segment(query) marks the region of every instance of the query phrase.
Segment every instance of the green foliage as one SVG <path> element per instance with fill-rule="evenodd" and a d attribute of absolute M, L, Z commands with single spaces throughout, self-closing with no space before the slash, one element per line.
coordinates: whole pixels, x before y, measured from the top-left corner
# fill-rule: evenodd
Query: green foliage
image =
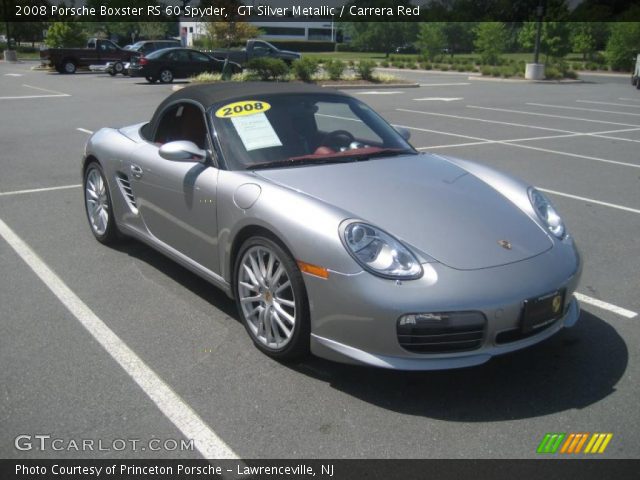
<path fill-rule="evenodd" d="M 252 58 L 247 64 L 246 68 L 261 80 L 265 81 L 274 80 L 276 81 L 281 80 L 285 80 L 289 73 L 289 69 L 285 62 L 281 59 L 264 57 Z"/>
<path fill-rule="evenodd" d="M 440 55 L 442 51 L 446 46 L 447 42 L 444 32 L 442 23 L 434 22 L 425 22 L 420 25 L 420 29 L 418 35 L 418 39 L 416 43 L 418 47 L 422 52 L 426 59 L 432 62 L 436 60 L 436 56 Z"/>
<path fill-rule="evenodd" d="M 141 22 L 138 24 L 139 28 L 139 35 L 144 38 L 149 39 L 162 39 L 166 38 L 168 32 L 167 31 L 168 24 L 165 22 Z"/>
<path fill-rule="evenodd" d="M 74 22 L 53 22 L 47 31 L 46 45 L 53 48 L 70 47 L 81 47 L 85 46 L 87 38 L 85 33 L 80 25 Z"/>
<path fill-rule="evenodd" d="M 541 52 L 549 57 L 556 58 L 560 58 L 571 52 L 571 44 L 569 40 L 569 22 L 543 22 L 541 33 Z M 525 22 L 518 36 L 519 42 L 522 47 L 532 52 L 535 46 L 536 22 Z"/>
<path fill-rule="evenodd" d="M 292 67 L 293 72 L 296 78 L 304 82 L 311 82 L 313 75 L 317 73 L 319 69 L 318 61 L 310 57 L 303 57 L 293 62 Z"/>
<path fill-rule="evenodd" d="M 545 79 L 550 80 L 557 80 L 562 78 L 562 74 L 559 69 L 553 66 L 547 66 L 545 69 Z"/>
<path fill-rule="evenodd" d="M 613 70 L 623 70 L 630 71 L 635 63 L 635 56 L 640 49 L 640 22 L 617 22 L 611 25 L 611 35 L 608 41 L 605 54 Z"/>
<path fill-rule="evenodd" d="M 364 80 L 373 81 L 373 71 L 376 65 L 374 61 L 368 60 L 361 60 L 355 67 L 358 77 Z"/>
<path fill-rule="evenodd" d="M 591 57 L 596 50 L 596 41 L 594 24 L 586 22 L 569 23 L 571 45 L 573 52 L 580 53 L 583 55 L 583 59 L 585 60 L 589 57 Z"/>
<path fill-rule="evenodd" d="M 414 42 L 417 34 L 418 24 L 415 22 L 356 22 L 345 24 L 345 30 L 351 37 L 351 43 L 353 47 L 361 51 L 376 51 L 383 52 L 388 55 L 398 47 L 406 44 Z"/>
<path fill-rule="evenodd" d="M 508 32 L 503 22 L 481 22 L 475 30 L 476 38 L 474 43 L 476 50 L 480 55 L 483 63 L 496 64 L 501 54 L 505 51 L 508 38 Z"/>
<path fill-rule="evenodd" d="M 338 59 L 330 59 L 324 63 L 324 68 L 327 72 L 330 79 L 335 81 L 341 78 L 346 67 L 345 63 Z M 386 63 L 385 61 L 381 63 Z"/>

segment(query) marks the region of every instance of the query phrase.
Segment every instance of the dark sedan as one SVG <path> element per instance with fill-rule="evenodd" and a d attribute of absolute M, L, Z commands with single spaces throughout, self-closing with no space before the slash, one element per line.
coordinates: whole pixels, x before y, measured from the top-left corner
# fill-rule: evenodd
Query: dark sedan
<path fill-rule="evenodd" d="M 129 74 L 133 77 L 144 77 L 148 82 L 153 83 L 159 80 L 162 83 L 170 83 L 177 78 L 186 78 L 206 72 L 222 72 L 225 60 L 212 57 L 196 50 L 184 48 L 168 48 L 155 51 L 145 56 L 133 58 L 129 68 Z M 232 74 L 243 71 L 240 65 L 230 62 Z"/>

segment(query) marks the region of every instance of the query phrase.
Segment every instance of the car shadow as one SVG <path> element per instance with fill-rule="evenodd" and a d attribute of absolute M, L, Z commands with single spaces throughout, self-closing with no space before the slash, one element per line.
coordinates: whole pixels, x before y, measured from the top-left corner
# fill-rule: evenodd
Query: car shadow
<path fill-rule="evenodd" d="M 224 292 L 207 281 L 183 267 L 179 264 L 145 244 L 134 239 L 127 238 L 109 247 L 126 254 L 149 265 L 209 303 L 213 306 L 240 323 L 234 301 L 227 296 Z"/>
<path fill-rule="evenodd" d="M 179 80 L 174 80 L 173 82 L 169 83 L 162 83 L 158 81 L 151 83 L 144 80 L 145 81 L 137 82 L 132 83 L 135 85 L 157 86 L 178 85 L 183 85 L 190 84 L 190 82 L 186 80 L 181 81 Z M 132 77 L 126 77 L 129 78 L 134 78 Z"/>
<path fill-rule="evenodd" d="M 510 420 L 542 416 L 571 409 L 582 409 L 603 399 L 615 391 L 615 386 L 624 374 L 628 363 L 628 350 L 624 341 L 608 323 L 589 312 L 582 311 L 579 321 L 573 329 L 565 329 L 546 341 L 524 350 L 493 358 L 484 365 L 464 369 L 426 372 L 403 372 L 344 365 L 314 358 L 293 367 L 296 371 L 328 383 L 336 389 L 367 402 L 395 412 L 450 421 L 475 422 Z"/>
<path fill-rule="evenodd" d="M 548 340 L 524 350 L 493 358 L 483 365 L 463 369 L 419 372 L 408 372 L 342 364 L 314 357 L 293 364 L 280 362 L 282 366 L 323 382 L 346 394 L 382 408 L 400 413 L 450 421 L 475 422 L 510 420 L 536 417 L 573 409 L 582 409 L 605 398 L 612 393 L 627 369 L 628 351 L 625 341 L 609 324 L 594 314 L 583 310 L 575 327 L 563 330 Z M 145 244 L 132 239 L 121 242 L 112 248 L 148 264 L 240 323 L 234 301 L 217 288 Z"/>

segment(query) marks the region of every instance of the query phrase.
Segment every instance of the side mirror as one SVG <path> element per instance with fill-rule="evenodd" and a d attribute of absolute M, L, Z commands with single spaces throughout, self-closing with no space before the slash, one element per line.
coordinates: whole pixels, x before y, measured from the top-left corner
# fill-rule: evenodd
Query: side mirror
<path fill-rule="evenodd" d="M 162 145 L 159 150 L 159 155 L 163 158 L 174 161 L 201 161 L 207 158 L 207 152 L 199 148 L 197 145 L 190 141 L 174 141 Z"/>
<path fill-rule="evenodd" d="M 394 126 L 395 130 L 400 134 L 403 139 L 407 141 L 410 139 L 411 135 L 410 131 L 407 128 L 399 126 Z"/>

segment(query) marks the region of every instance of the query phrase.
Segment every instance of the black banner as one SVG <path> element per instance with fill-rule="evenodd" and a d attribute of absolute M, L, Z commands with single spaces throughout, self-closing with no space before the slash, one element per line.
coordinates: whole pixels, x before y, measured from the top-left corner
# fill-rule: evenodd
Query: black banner
<path fill-rule="evenodd" d="M 162 480 L 203 479 L 284 480 L 419 480 L 453 480 L 466 479 L 481 480 L 485 479 L 498 480 L 530 479 L 559 480 L 571 479 L 588 480 L 594 479 L 637 480 L 640 469 L 640 460 L 573 459 L 569 460 L 544 459 L 538 460 L 275 460 L 79 460 L 48 460 L 0 460 L 0 476 L 3 480 L 66 479 L 82 480 L 105 479 L 142 480 L 147 479 Z"/>

